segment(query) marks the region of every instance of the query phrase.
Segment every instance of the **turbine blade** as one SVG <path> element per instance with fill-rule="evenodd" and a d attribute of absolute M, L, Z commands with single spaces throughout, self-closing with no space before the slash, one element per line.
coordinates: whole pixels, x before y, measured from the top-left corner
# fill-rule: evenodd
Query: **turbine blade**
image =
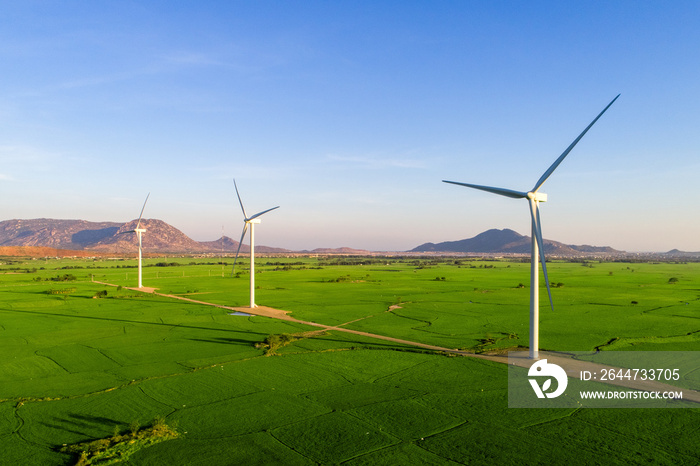
<path fill-rule="evenodd" d="M 571 144 L 557 159 L 542 176 L 538 181 L 532 191 L 536 192 L 570 152 L 587 132 L 608 109 L 615 101 L 619 98 L 620 94 L 618 94 L 598 115 L 583 131 Z"/>
<path fill-rule="evenodd" d="M 268 212 L 276 209 L 280 207 L 279 206 L 275 206 L 277 207 L 274 207 L 258 213 L 249 218 L 248 220 L 251 220 L 256 218 Z"/>
<path fill-rule="evenodd" d="M 239 241 L 239 245 L 236 254 L 231 274 L 231 276 L 233 276 L 235 271 L 235 268 L 239 254 L 242 244 L 242 242 L 246 233 L 248 222 L 244 223 L 244 226 L 241 237 Z"/>
<path fill-rule="evenodd" d="M 146 198 L 141 211 L 137 224 L 136 229 L 138 229 L 140 225 L 140 221 L 141 221 L 144 210 L 147 202 L 150 195 L 150 192 L 149 192 Z"/>
<path fill-rule="evenodd" d="M 533 224 L 535 226 L 533 234 L 535 235 L 538 246 L 540 259 L 548 293 L 551 308 L 554 312 L 551 290 L 546 267 L 546 262 L 543 239 L 542 235 L 539 208 L 536 201 L 532 200 L 530 202 L 529 201 Z"/>
<path fill-rule="evenodd" d="M 451 181 L 443 180 L 443 182 L 458 185 L 472 188 L 485 191 L 504 196 L 512 198 L 526 198 L 528 193 L 502 188 L 493 187 L 471 184 Z"/>
<path fill-rule="evenodd" d="M 246 221 L 249 220 L 246 213 L 236 184 L 235 179 L 233 179 L 236 192 L 239 202 L 240 205 Z"/>

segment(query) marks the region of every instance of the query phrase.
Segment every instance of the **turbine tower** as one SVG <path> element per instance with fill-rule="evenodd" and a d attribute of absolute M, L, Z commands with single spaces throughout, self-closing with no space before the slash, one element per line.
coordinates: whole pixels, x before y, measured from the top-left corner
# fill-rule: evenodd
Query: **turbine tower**
<path fill-rule="evenodd" d="M 149 192 L 144 203 L 135 229 L 124 232 L 125 233 L 136 233 L 138 240 L 138 288 L 143 288 L 142 281 L 142 234 L 148 230 L 140 228 L 140 224 L 146 204 L 150 195 Z"/>
<path fill-rule="evenodd" d="M 524 192 L 500 188 L 443 180 L 443 182 L 472 188 L 512 198 L 528 200 L 531 216 L 531 237 L 532 241 L 531 248 L 530 311 L 530 345 L 529 358 L 538 360 L 539 334 L 539 287 L 538 280 L 539 276 L 538 265 L 538 258 L 541 262 L 551 308 L 553 309 L 552 296 L 546 268 L 546 264 L 538 203 L 547 201 L 547 195 L 538 191 L 544 183 L 587 132 L 618 98 L 621 94 L 618 94 L 598 115 L 544 173 L 537 182 L 532 190 L 528 192 Z"/>
<path fill-rule="evenodd" d="M 248 217 L 242 202 L 236 183 L 234 178 L 234 184 L 236 192 L 244 217 L 244 225 L 238 248 L 236 254 L 231 275 L 233 276 L 238 257 L 248 226 L 250 226 L 250 308 L 254 308 L 257 307 L 255 303 L 255 281 L 254 258 L 254 225 L 261 223 L 261 219 L 259 217 L 268 212 L 280 208 L 278 206 L 268 209 Z"/>

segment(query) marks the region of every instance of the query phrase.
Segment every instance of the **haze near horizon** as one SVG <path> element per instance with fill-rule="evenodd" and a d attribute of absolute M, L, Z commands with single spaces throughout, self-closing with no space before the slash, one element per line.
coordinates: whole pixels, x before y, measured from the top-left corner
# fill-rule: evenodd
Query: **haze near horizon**
<path fill-rule="evenodd" d="M 586 4 L 491 2 L 370 2 L 281 4 L 276 2 L 183 4 L 39 1 L 3 4 L 0 53 L 3 85 L 0 92 L 0 195 L 4 199 L 0 219 L 58 218 L 124 222 L 137 218 L 146 193 L 152 193 L 143 218 L 160 218 L 199 242 L 240 235 L 243 221 L 232 180 L 235 176 L 245 208 L 254 212 L 279 204 L 256 230 L 256 243 L 295 250 L 342 246 L 372 250 L 407 250 L 423 243 L 462 240 L 492 228 L 508 228 L 529 236 L 530 220 L 526 204 L 441 183 L 445 179 L 526 191 L 615 95 L 623 94 L 587 134 L 542 188 L 550 200 L 542 205 L 543 237 L 569 244 L 589 244 L 630 251 L 700 250 L 699 196 L 694 186 L 700 163 L 698 56 L 700 6 L 695 2 L 627 2 Z"/>

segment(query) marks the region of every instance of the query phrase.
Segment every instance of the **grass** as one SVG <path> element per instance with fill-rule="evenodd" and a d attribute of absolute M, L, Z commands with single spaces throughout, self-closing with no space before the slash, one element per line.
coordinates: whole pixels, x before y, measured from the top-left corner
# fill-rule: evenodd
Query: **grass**
<path fill-rule="evenodd" d="M 448 357 L 366 337 L 260 317 L 229 316 L 226 310 L 128 290 L 136 282 L 135 261 L 78 260 L 16 261 L 0 266 L 0 286 L 0 446 L 3 462 L 22 464 L 72 464 L 73 455 L 60 451 L 62 445 L 101 443 L 132 423 L 146 425 L 158 415 L 169 425 L 178 424 L 179 438 L 130 451 L 129 464 L 466 464 L 540 462 L 635 464 L 697 464 L 698 410 L 507 409 L 507 374 L 505 366 L 464 357 Z M 503 261 L 387 259 L 293 259 L 270 259 L 256 265 L 259 303 L 290 311 L 295 318 L 427 343 L 479 351 L 528 345 L 529 264 Z M 548 265 L 551 280 L 564 284 L 554 290 L 555 312 L 541 306 L 541 348 L 557 350 L 700 350 L 700 264 L 552 263 Z M 243 264 L 241 278 L 230 278 L 218 263 L 189 265 L 194 259 L 147 259 L 143 283 L 164 292 L 226 305 L 246 305 L 249 275 Z M 75 278 L 58 284 L 50 278 L 70 275 Z M 155 267 L 157 262 L 181 262 L 181 266 Z M 93 278 L 122 288 L 93 283 Z"/>

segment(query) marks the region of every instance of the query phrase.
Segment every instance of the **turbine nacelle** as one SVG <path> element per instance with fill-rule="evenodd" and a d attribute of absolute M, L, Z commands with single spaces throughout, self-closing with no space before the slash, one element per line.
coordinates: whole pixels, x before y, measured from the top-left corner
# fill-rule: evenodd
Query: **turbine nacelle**
<path fill-rule="evenodd" d="M 528 192 L 527 194 L 527 198 L 538 202 L 547 202 L 547 194 L 538 192 Z"/>

